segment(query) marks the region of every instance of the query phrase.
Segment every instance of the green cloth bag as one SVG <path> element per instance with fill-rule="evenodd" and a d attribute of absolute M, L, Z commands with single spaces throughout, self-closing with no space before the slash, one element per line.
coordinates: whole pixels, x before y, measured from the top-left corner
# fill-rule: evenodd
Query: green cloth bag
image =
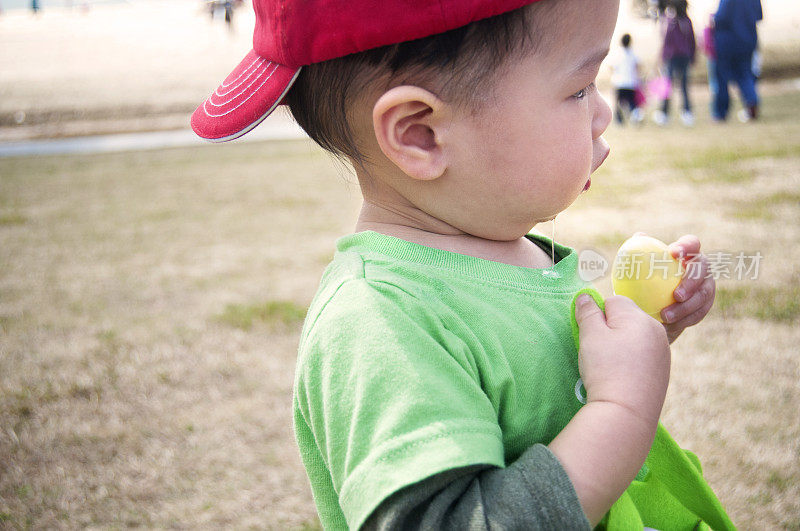
<path fill-rule="evenodd" d="M 702 476 L 701 464 L 695 455 L 680 448 L 660 422 L 653 443 L 642 469 L 623 495 L 617 500 L 596 528 L 611 531 L 642 530 L 645 526 L 663 531 L 704 530 L 735 530 L 734 526 L 718 499 Z M 573 298 L 571 306 L 572 333 L 575 344 L 579 350 L 579 329 L 575 316 L 575 306 L 577 297 L 584 293 L 590 295 L 604 312 L 604 301 L 602 295 L 593 288 L 587 288 L 578 292 Z"/>

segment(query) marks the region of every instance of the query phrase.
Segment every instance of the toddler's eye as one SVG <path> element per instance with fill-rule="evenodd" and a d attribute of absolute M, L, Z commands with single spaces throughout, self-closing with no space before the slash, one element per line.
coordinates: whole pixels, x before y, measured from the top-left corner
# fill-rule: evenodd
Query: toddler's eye
<path fill-rule="evenodd" d="M 573 95 L 572 97 L 578 100 L 581 100 L 585 98 L 595 87 L 595 83 L 593 82 L 586 87 L 582 89 Z"/>

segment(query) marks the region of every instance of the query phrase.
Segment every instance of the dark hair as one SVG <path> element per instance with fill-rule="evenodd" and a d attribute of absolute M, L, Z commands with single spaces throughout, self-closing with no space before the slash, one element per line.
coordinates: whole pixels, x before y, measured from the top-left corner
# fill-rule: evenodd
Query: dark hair
<path fill-rule="evenodd" d="M 364 156 L 354 137 L 348 118 L 348 111 L 355 100 L 380 80 L 385 82 L 384 90 L 403 84 L 412 84 L 420 86 L 457 105 L 467 105 L 478 108 L 492 87 L 491 83 L 499 69 L 513 57 L 518 57 L 538 47 L 540 40 L 539 31 L 532 31 L 533 17 L 529 16 L 527 7 L 475 22 L 463 27 L 420 39 L 382 47 L 303 67 L 287 96 L 289 108 L 296 121 L 317 144 L 339 157 L 348 157 L 363 167 Z M 540 2 L 528 7 L 533 7 L 549 2 Z"/>
<path fill-rule="evenodd" d="M 624 48 L 628 48 L 630 46 L 631 42 L 631 35 L 627 33 L 623 35 L 621 39 L 621 43 Z"/>
<path fill-rule="evenodd" d="M 684 18 L 688 17 L 687 11 L 688 9 L 688 0 L 671 0 L 671 6 L 675 9 L 677 18 Z"/>

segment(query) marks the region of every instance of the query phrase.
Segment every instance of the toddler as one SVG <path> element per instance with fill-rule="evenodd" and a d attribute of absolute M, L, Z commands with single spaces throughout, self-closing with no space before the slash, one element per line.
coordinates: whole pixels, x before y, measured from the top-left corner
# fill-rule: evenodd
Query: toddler
<path fill-rule="evenodd" d="M 607 52 L 618 12 L 618 0 L 304 0 L 253 0 L 257 18 L 253 51 L 192 117 L 193 128 L 206 139 L 229 140 L 248 132 L 283 102 L 316 143 L 352 163 L 365 201 L 353 234 L 343 237 L 310 306 L 300 341 L 293 400 L 295 434 L 324 528 L 582 529 L 613 525 L 615 514 L 632 516 L 640 525 L 693 529 L 702 520 L 694 507 L 665 520 L 658 511 L 672 503 L 670 483 L 645 482 L 655 471 L 642 466 L 654 440 L 669 378 L 671 340 L 707 315 L 714 297 L 713 279 L 684 278 L 661 325 L 622 296 L 606 299 L 604 312 L 588 295 L 577 299 L 580 352 L 573 341 L 570 320 L 572 299 L 585 287 L 577 274 L 576 251 L 529 232 L 537 224 L 552 219 L 592 185 L 590 177 L 610 151 L 602 136 L 612 115 L 593 83 Z M 698 255 L 699 240 L 686 235 L 671 246 L 675 255 Z M 649 485 L 649 502 L 630 491 L 634 484 Z"/>
<path fill-rule="evenodd" d="M 611 79 L 616 91 L 616 102 L 615 115 L 619 124 L 624 124 L 625 111 L 629 114 L 632 123 L 640 123 L 644 117 L 637 100 L 637 89 L 640 89 L 639 61 L 631 46 L 631 35 L 626 33 L 621 38 L 620 43 L 622 48 L 612 65 L 612 74 Z"/>

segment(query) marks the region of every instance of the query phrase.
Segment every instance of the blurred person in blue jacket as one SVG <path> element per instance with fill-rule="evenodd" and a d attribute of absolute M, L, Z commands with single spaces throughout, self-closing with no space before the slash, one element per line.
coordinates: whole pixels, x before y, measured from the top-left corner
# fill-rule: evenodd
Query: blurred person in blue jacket
<path fill-rule="evenodd" d="M 730 103 L 728 87 L 729 82 L 735 81 L 739 87 L 745 108 L 741 117 L 745 121 L 757 118 L 759 98 L 756 91 L 755 78 L 752 67 L 754 53 L 757 47 L 757 22 L 763 18 L 761 0 L 721 0 L 714 18 L 715 25 L 714 42 L 717 58 L 717 77 L 718 89 L 714 103 L 714 119 L 719 120 L 726 120 Z"/>

